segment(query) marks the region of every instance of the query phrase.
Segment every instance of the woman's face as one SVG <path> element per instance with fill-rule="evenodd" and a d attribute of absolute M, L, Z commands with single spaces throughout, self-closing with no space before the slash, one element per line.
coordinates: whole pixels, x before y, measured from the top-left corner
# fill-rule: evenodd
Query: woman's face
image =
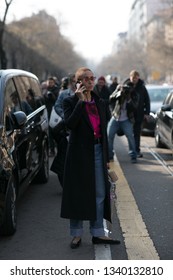
<path fill-rule="evenodd" d="M 86 88 L 87 91 L 89 91 L 93 90 L 94 86 L 95 78 L 93 74 L 93 72 L 92 72 L 88 70 L 89 71 L 84 72 L 83 78 L 81 79 L 82 83 Z"/>

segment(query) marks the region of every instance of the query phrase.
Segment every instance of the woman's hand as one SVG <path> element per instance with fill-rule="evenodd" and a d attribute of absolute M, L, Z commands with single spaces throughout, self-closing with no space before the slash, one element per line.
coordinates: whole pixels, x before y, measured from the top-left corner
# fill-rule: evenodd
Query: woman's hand
<path fill-rule="evenodd" d="M 79 99 L 83 101 L 87 100 L 86 96 L 87 90 L 86 92 L 86 87 L 81 83 L 77 83 L 77 88 L 75 92 L 75 93 L 78 97 Z"/>

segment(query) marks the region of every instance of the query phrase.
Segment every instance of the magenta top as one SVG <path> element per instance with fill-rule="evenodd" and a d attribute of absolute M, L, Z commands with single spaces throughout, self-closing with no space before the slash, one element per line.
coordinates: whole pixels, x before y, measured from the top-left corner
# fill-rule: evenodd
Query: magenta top
<path fill-rule="evenodd" d="M 90 101 L 86 101 L 85 104 L 86 102 L 86 110 L 88 114 L 90 121 L 94 131 L 94 135 L 95 139 L 101 137 L 100 120 L 100 116 L 99 116 L 97 108 L 94 100 Z"/>

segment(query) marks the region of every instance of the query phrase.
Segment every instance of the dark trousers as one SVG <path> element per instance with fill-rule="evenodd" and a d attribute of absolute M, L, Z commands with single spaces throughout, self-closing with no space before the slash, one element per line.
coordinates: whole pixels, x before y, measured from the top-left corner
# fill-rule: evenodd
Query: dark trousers
<path fill-rule="evenodd" d="M 134 136 L 135 140 L 136 152 L 139 153 L 140 151 L 140 140 L 141 134 L 142 122 L 136 121 L 135 120 L 134 127 Z"/>
<path fill-rule="evenodd" d="M 49 127 L 49 147 L 52 153 L 53 152 L 55 151 L 55 142 L 52 134 L 52 130 L 50 126 Z"/>

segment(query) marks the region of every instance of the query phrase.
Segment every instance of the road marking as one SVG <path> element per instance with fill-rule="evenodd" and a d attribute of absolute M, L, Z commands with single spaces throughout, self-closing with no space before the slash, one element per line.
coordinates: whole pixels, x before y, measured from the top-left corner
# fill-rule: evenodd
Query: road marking
<path fill-rule="evenodd" d="M 160 155 L 146 144 L 145 143 L 144 148 L 148 150 L 159 163 L 163 166 L 166 171 L 168 171 L 168 173 L 172 176 L 173 176 L 173 172 L 171 168 L 163 159 Z"/>
<path fill-rule="evenodd" d="M 117 199 L 116 203 L 117 213 L 122 231 L 126 248 L 127 255 L 129 260 L 159 260 L 159 256 L 150 237 L 146 227 L 134 198 L 127 181 L 119 164 L 115 158 L 115 161 L 110 163 L 110 167 L 115 171 L 119 178 L 116 185 L 116 189 Z"/>

